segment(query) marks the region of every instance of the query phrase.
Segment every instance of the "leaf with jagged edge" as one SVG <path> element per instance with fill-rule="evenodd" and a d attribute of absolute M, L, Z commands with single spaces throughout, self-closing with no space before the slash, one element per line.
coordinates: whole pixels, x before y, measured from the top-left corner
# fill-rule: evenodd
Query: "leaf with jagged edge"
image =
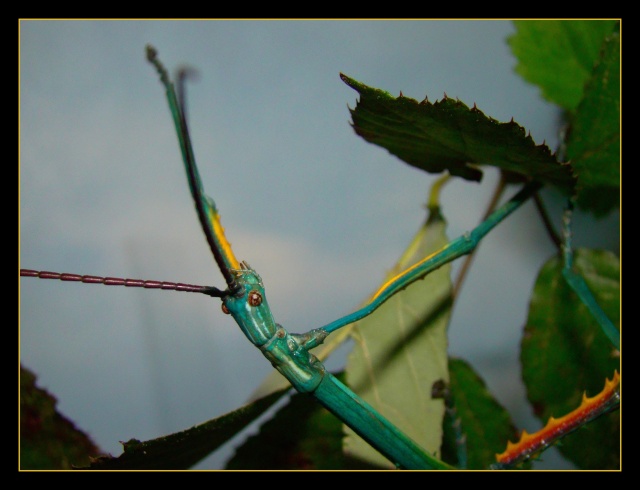
<path fill-rule="evenodd" d="M 440 381 L 448 382 L 447 353 L 447 329 L 452 303 L 450 268 L 449 263 L 429 274 L 423 279 L 415 282 L 389 299 L 371 315 L 355 323 L 350 331 L 354 346 L 348 358 L 346 373 L 348 386 L 430 454 L 438 457 L 442 440 L 442 422 L 444 414 L 444 401 L 433 398 L 431 392 L 433 384 Z M 437 207 L 433 207 L 425 224 L 418 232 L 411 245 L 388 276 L 391 278 L 425 257 L 441 249 L 448 241 L 445 232 L 446 224 Z M 348 456 L 386 468 L 394 468 L 391 463 L 345 425 L 345 452 Z"/>
<path fill-rule="evenodd" d="M 516 72 L 529 82 L 539 86 L 545 98 L 570 111 L 575 110 L 583 97 L 584 85 L 591 76 L 593 67 L 599 57 L 603 39 L 613 31 L 615 20 L 523 20 L 514 22 L 516 33 L 506 40 L 518 61 Z"/>
<path fill-rule="evenodd" d="M 619 31 L 615 31 L 605 38 L 598 61 L 585 87 L 583 98 L 572 116 L 566 144 L 566 157 L 571 161 L 578 179 L 576 189 L 578 205 L 583 209 L 592 211 L 598 215 L 603 215 L 618 207 L 620 202 L 620 41 Z"/>
<path fill-rule="evenodd" d="M 237 434 L 274 404 L 287 390 L 281 390 L 219 417 L 186 430 L 143 442 L 133 439 L 123 443 L 124 451 L 119 457 L 103 456 L 92 461 L 89 467 L 84 469 L 111 470 L 125 470 L 129 469 L 144 470 L 177 470 L 190 468 Z"/>
<path fill-rule="evenodd" d="M 355 109 L 350 109 L 353 127 L 356 133 L 367 141 L 382 147 L 407 163 L 431 173 L 437 173 L 447 170 L 452 175 L 479 182 L 483 173 L 476 165 L 491 165 L 509 173 L 531 178 L 555 186 L 565 192 L 571 192 L 575 183 L 570 165 L 566 163 L 560 163 L 545 144 L 536 145 L 530 135 L 526 134 L 525 129 L 513 121 L 502 123 L 485 115 L 474 105 L 471 109 L 462 102 L 446 97 L 432 104 L 426 99 L 420 102 L 402 95 L 396 98 L 384 91 L 369 87 L 341 73 L 342 80 L 361 95 Z"/>
<path fill-rule="evenodd" d="M 466 456 L 466 463 L 462 469 L 477 470 L 488 469 L 495 461 L 495 454 L 503 450 L 507 442 L 517 436 L 516 429 L 507 410 L 496 401 L 481 378 L 465 360 L 449 358 L 450 384 L 448 388 L 449 402 L 448 415 L 445 419 L 442 454 L 444 460 L 452 464 L 459 465 L 458 445 L 464 444 Z M 461 434 L 456 434 L 456 430 Z"/>
<path fill-rule="evenodd" d="M 585 392 L 589 398 L 602 390 L 602 381 L 621 369 L 619 355 L 588 309 L 562 277 L 562 260 L 555 256 L 543 266 L 534 287 L 521 347 L 522 376 L 535 414 L 544 424 L 552 416 L 558 418 L 579 406 Z M 588 429 L 575 432 L 564 438 L 559 448 L 563 455 L 583 469 L 617 469 L 619 465 L 619 412 L 603 416 L 588 425 Z M 619 328 L 620 316 L 620 279 L 619 258 L 610 252 L 601 250 L 577 249 L 574 256 L 574 270 L 583 277 L 597 302 L 614 324 Z"/>
<path fill-rule="evenodd" d="M 45 390 L 37 386 L 35 373 L 20 365 L 20 453 L 19 466 L 20 470 L 69 470 L 78 465 L 88 464 L 91 458 L 97 456 L 100 451 L 88 435 L 76 427 L 73 422 L 59 412 L 56 407 L 57 403 L 56 398 Z"/>

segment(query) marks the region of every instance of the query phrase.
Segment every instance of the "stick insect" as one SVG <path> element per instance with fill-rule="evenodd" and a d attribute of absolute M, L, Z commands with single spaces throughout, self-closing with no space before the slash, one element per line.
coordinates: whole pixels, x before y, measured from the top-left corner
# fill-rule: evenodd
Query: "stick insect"
<path fill-rule="evenodd" d="M 164 87 L 178 137 L 190 189 L 201 225 L 216 263 L 226 282 L 225 288 L 74 275 L 27 270 L 21 270 L 22 276 L 106 284 L 196 292 L 221 299 L 223 312 L 231 315 L 246 336 L 299 392 L 308 393 L 351 428 L 399 468 L 408 469 L 454 469 L 430 455 L 327 371 L 322 364 L 309 351 L 322 343 L 329 334 L 371 314 L 381 305 L 396 293 L 445 264 L 472 251 L 486 234 L 519 207 L 541 187 L 539 183 L 531 182 L 472 231 L 451 242 L 447 247 L 399 274 L 383 285 L 368 304 L 351 314 L 303 334 L 292 334 L 276 323 L 267 302 L 264 284 L 258 273 L 245 262 L 236 258 L 220 224 L 220 218 L 214 201 L 205 195 L 196 165 L 185 114 L 184 81 L 178 80 L 176 89 L 158 60 L 154 48 L 148 47 L 147 54 L 149 61 L 155 66 Z"/>

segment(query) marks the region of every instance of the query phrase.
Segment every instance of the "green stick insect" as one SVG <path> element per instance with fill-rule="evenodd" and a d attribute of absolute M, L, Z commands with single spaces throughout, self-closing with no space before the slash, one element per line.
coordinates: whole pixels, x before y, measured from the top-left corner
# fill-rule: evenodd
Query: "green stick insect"
<path fill-rule="evenodd" d="M 265 287 L 259 274 L 244 261 L 238 260 L 224 234 L 217 208 L 213 200 L 205 194 L 196 164 L 185 113 L 184 80 L 180 76 L 176 88 L 158 59 L 155 49 L 147 46 L 147 57 L 156 69 L 163 85 L 177 134 L 190 190 L 200 223 L 214 258 L 227 286 L 223 288 L 176 283 L 87 276 L 21 269 L 21 276 L 110 285 L 119 285 L 200 293 L 221 299 L 223 312 L 231 315 L 244 334 L 291 384 L 299 392 L 309 394 L 396 466 L 401 469 L 431 469 L 450 470 L 456 468 L 431 455 L 328 371 L 310 350 L 322 344 L 328 335 L 371 314 L 398 292 L 442 266 L 473 251 L 484 236 L 537 192 L 542 184 L 535 181 L 527 183 L 509 200 L 494 211 L 476 228 L 454 240 L 438 252 L 427 257 L 387 281 L 361 309 L 302 335 L 291 333 L 276 322 L 268 303 Z M 617 331 L 602 312 L 579 276 L 571 273 L 570 235 L 567 231 L 565 255 L 567 280 L 589 307 L 614 345 L 619 346 Z M 608 386 L 610 392 L 607 402 L 592 409 L 588 416 L 593 417 L 611 409 L 617 401 L 614 388 Z M 535 442 L 517 452 L 516 459 L 537 450 L 548 442 Z M 508 466 L 508 461 L 497 464 L 496 468 Z"/>

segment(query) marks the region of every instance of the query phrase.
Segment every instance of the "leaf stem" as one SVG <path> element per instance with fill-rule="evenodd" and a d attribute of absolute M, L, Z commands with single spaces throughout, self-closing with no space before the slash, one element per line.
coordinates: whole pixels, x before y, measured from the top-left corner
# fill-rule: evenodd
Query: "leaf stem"
<path fill-rule="evenodd" d="M 545 228 L 551 240 L 555 245 L 559 251 L 562 249 L 562 240 L 554 228 L 546 208 L 538 192 L 534 196 L 534 201 L 538 212 L 543 222 Z"/>

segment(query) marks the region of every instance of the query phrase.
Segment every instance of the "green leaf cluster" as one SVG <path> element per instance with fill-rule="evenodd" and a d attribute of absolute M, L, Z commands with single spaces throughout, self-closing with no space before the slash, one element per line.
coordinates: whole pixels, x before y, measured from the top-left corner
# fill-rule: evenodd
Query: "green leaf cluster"
<path fill-rule="evenodd" d="M 563 109 L 567 123 L 564 151 L 566 160 L 570 162 L 577 179 L 577 202 L 584 209 L 602 216 L 619 206 L 620 184 L 620 22 L 613 20 L 560 20 L 556 21 L 515 21 L 517 32 L 508 41 L 519 62 L 516 69 L 526 80 L 539 86 L 544 97 Z"/>

